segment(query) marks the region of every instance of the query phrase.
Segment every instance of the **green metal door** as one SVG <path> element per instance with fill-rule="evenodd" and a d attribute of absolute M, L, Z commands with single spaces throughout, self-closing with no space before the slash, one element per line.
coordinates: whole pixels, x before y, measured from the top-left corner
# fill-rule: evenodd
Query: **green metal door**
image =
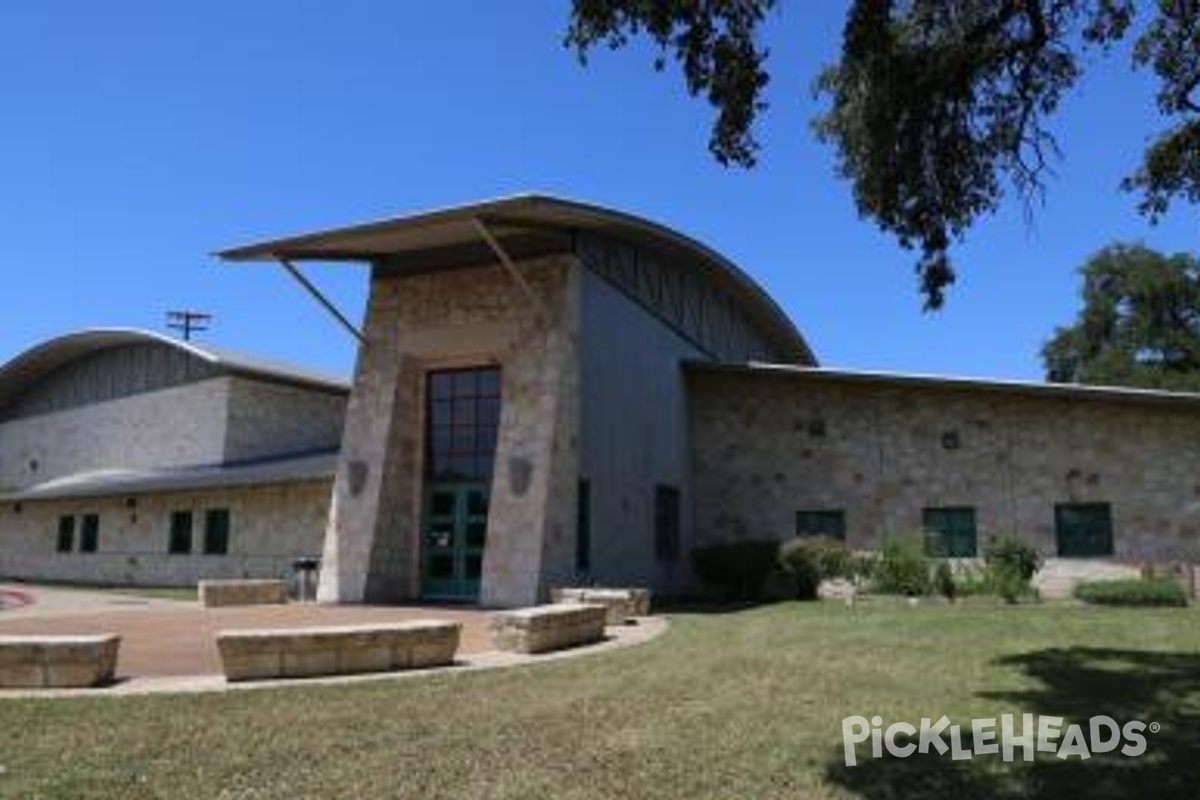
<path fill-rule="evenodd" d="M 422 544 L 422 594 L 427 599 L 473 600 L 478 598 L 486 538 L 488 503 L 488 486 L 478 483 L 434 483 L 426 494 Z"/>
<path fill-rule="evenodd" d="M 1113 527 L 1111 505 L 1103 503 L 1088 503 L 1084 504 L 1060 504 L 1055 507 L 1057 549 L 1059 557 L 1107 557 L 1113 555 Z"/>

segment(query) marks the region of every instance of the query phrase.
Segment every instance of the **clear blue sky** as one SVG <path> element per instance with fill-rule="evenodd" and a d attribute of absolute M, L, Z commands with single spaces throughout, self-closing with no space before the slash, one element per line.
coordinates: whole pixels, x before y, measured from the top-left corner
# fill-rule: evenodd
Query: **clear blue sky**
<path fill-rule="evenodd" d="M 765 148 L 759 167 L 750 172 L 723 170 L 707 154 L 709 108 L 685 95 L 677 73 L 653 74 L 647 47 L 597 53 L 586 70 L 561 45 L 567 2 L 449 2 L 231 0 L 198 2 L 11 0 L 0 5 L 0 229 L 3 233 L 0 360 L 52 335 L 87 326 L 161 326 L 165 309 L 188 305 L 218 316 L 208 342 L 348 374 L 354 343 L 273 266 L 221 266 L 210 252 L 247 241 L 535 189 L 615 206 L 670 224 L 718 248 L 758 279 L 796 321 L 826 366 L 1037 379 L 1039 343 L 1076 311 L 1076 266 L 1111 240 L 1136 239 L 1169 251 L 1197 249 L 1196 209 L 1182 209 L 1156 229 L 1136 215 L 1134 199 L 1116 189 L 1156 122 L 1147 78 L 1130 75 L 1120 53 L 1091 74 L 1065 107 L 1057 128 L 1065 155 L 1040 214 L 1029 227 L 1015 201 L 955 251 L 962 275 L 943 313 L 923 314 L 912 273 L 913 258 L 855 215 L 848 185 L 835 177 L 831 152 L 813 141 L 807 126 L 816 107 L 807 90 L 818 69 L 836 55 L 845 4 L 786 1 L 767 31 L 775 76 L 759 132 Z M 362 313 L 366 274 L 360 267 L 322 265 L 313 276 L 356 316 Z"/>

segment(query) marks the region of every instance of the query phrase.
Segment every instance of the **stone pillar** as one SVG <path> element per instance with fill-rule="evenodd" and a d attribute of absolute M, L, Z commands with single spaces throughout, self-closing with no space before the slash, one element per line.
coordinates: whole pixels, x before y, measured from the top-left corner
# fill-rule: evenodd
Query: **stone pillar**
<path fill-rule="evenodd" d="M 360 346 L 353 389 L 348 405 L 341 454 L 335 479 L 323 555 L 317 601 L 329 603 L 355 603 L 366 599 L 367 580 L 377 528 L 396 489 L 385 480 L 389 452 L 387 445 L 394 437 L 393 427 L 399 417 L 397 405 L 401 361 L 394 329 L 397 311 L 397 294 L 389 282 L 373 277 L 364 330 L 367 341 Z"/>
<path fill-rule="evenodd" d="M 569 576 L 577 475 L 579 266 L 552 257 L 522 264 L 524 276 L 542 301 L 535 304 L 503 268 L 491 267 L 414 275 L 374 275 L 365 326 L 366 343 L 360 350 L 331 505 L 318 598 L 322 602 L 388 601 L 420 595 L 418 562 L 423 461 L 423 383 L 426 370 L 499 362 L 502 374 L 502 405 L 480 599 L 483 604 L 506 606 L 529 604 L 544 596 L 548 580 Z"/>
<path fill-rule="evenodd" d="M 541 347 L 528 347 L 505 366 L 500 432 L 490 509 L 480 602 L 485 605 L 504 606 L 533 605 L 545 595 L 544 577 L 551 548 L 552 533 L 561 515 L 560 505 L 570 502 L 571 490 L 577 475 L 576 437 L 567 407 L 574 405 L 574 352 L 561 331 L 550 331 L 542 337 Z"/>

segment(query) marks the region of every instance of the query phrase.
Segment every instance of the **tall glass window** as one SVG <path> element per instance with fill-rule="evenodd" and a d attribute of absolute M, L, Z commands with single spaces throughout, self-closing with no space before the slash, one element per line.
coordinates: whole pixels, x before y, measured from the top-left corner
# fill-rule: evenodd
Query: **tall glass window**
<path fill-rule="evenodd" d="M 468 369 L 435 371 L 428 374 L 427 409 L 427 476 L 436 481 L 490 481 L 499 425 L 500 405 L 500 371 L 498 366 Z"/>
<path fill-rule="evenodd" d="M 192 550 L 193 516 L 191 510 L 181 510 L 170 513 L 170 526 L 168 548 L 169 554 L 189 554 Z"/>
<path fill-rule="evenodd" d="M 80 540 L 80 552 L 96 552 L 98 548 L 99 524 L 99 515 L 92 513 L 82 515 L 80 529 L 81 533 Z"/>
<path fill-rule="evenodd" d="M 61 516 L 58 521 L 58 529 L 56 545 L 56 551 L 62 553 L 70 552 L 74 549 L 75 518 L 72 516 Z"/>
<path fill-rule="evenodd" d="M 224 555 L 228 553 L 230 529 L 230 511 L 225 508 L 206 509 L 205 516 L 204 539 L 203 549 L 205 554 L 214 555 Z"/>

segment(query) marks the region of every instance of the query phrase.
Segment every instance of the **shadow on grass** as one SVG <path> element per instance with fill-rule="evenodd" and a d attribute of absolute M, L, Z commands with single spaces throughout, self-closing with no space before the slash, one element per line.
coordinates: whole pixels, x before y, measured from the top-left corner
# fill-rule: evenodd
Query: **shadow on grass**
<path fill-rule="evenodd" d="M 972 800 L 1065 800 L 1069 798 L 1194 798 L 1200 795 L 1200 654 L 1072 647 L 1040 650 L 1004 658 L 996 662 L 1020 670 L 1042 684 L 1025 691 L 979 693 L 996 701 L 996 714 L 1019 713 L 1064 717 L 1063 732 L 1069 724 L 1080 724 L 1086 737 L 1091 716 L 1107 715 L 1122 725 L 1134 719 L 1162 726 L 1158 733 L 1144 732 L 1147 748 L 1142 756 L 1128 757 L 1117 751 L 1078 758 L 1058 759 L 1054 753 L 1038 752 L 1033 762 L 1023 762 L 1019 747 L 1014 763 L 1004 763 L 999 755 L 985 755 L 959 762 L 935 753 L 872 759 L 867 745 L 860 745 L 857 766 L 847 768 L 841 748 L 826 766 L 826 780 L 866 800 L 968 798 Z M 969 746 L 971 720 L 953 719 L 963 727 L 964 746 Z M 917 725 L 921 720 L 902 720 Z"/>

